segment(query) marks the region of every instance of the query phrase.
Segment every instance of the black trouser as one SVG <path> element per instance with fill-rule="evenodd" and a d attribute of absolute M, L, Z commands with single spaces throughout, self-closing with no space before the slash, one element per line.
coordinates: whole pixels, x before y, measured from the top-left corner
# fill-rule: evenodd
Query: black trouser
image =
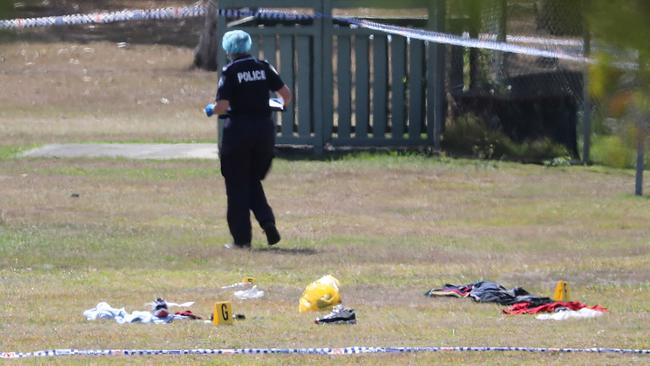
<path fill-rule="evenodd" d="M 252 239 L 250 215 L 251 210 L 262 228 L 271 224 L 275 226 L 275 219 L 271 208 L 267 202 L 261 182 L 270 170 L 275 142 L 275 132 L 273 121 L 269 118 L 235 118 L 226 121 L 223 132 L 222 146 L 220 152 L 221 172 L 225 179 L 227 198 L 227 221 L 235 244 L 242 245 L 249 245 Z"/>

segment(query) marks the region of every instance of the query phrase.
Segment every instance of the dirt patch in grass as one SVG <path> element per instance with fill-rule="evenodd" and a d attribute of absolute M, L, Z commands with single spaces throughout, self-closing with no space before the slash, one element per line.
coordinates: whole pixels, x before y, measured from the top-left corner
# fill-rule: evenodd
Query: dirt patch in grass
<path fill-rule="evenodd" d="M 216 141 L 215 121 L 206 119 L 200 111 L 203 105 L 213 99 L 216 88 L 216 74 L 190 70 L 192 50 L 161 46 L 131 46 L 123 50 L 112 43 L 96 43 L 84 45 L 57 43 L 35 44 L 20 43 L 16 44 L 0 44 L 0 58 L 4 60 L 0 72 L 0 84 L 13 86 L 0 89 L 0 100 L 4 101 L 0 115 L 0 143 L 8 145 L 20 145 L 37 143 L 106 141 L 149 142 L 164 141 L 171 142 Z"/>

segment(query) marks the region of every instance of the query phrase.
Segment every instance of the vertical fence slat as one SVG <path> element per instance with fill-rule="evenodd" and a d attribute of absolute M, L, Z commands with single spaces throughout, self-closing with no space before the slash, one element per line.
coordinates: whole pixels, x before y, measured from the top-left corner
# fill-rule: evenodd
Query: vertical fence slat
<path fill-rule="evenodd" d="M 338 60 L 337 64 L 338 86 L 338 134 L 339 138 L 350 138 L 351 124 L 351 41 L 349 36 L 338 36 Z"/>
<path fill-rule="evenodd" d="M 441 136 L 444 126 L 445 112 L 444 108 L 445 88 L 445 55 L 446 47 L 440 44 L 429 43 L 427 49 L 427 110 L 428 132 L 435 150 L 440 152 L 441 144 Z M 436 0 L 429 2 L 429 19 L 427 28 L 434 31 L 445 32 L 446 7 L 447 0 Z"/>
<path fill-rule="evenodd" d="M 322 65 L 323 68 L 322 73 L 323 77 L 321 86 L 322 91 L 320 104 L 322 109 L 320 117 L 322 121 L 320 135 L 321 142 L 324 146 L 330 143 L 332 139 L 332 131 L 334 123 L 334 88 L 333 84 L 334 76 L 333 53 L 336 52 L 333 48 L 334 28 L 334 21 L 329 17 L 321 20 L 322 32 L 321 36 L 322 40 L 322 56 L 323 60 Z M 323 0 L 322 5 L 322 14 L 332 14 L 332 0 Z M 320 137 L 316 136 L 317 140 Z"/>
<path fill-rule="evenodd" d="M 293 91 L 294 89 L 294 64 L 293 41 L 293 36 L 280 36 L 280 73 L 283 80 L 288 87 Z M 281 129 L 282 137 L 289 138 L 293 135 L 295 103 L 291 103 L 286 111 L 281 114 L 282 118 L 282 125 Z"/>
<path fill-rule="evenodd" d="M 276 59 L 276 40 L 275 36 L 263 36 L 263 58 L 269 62 L 273 65 L 276 65 L 277 60 Z"/>
<path fill-rule="evenodd" d="M 323 125 L 322 116 L 324 115 L 323 88 L 323 81 L 324 65 L 326 60 L 323 56 L 323 48 L 325 44 L 323 36 L 325 25 L 325 18 L 331 18 L 331 0 L 320 0 L 320 6 L 315 6 L 315 10 L 321 14 L 327 15 L 323 17 L 316 17 L 313 24 L 316 32 L 312 39 L 312 47 L 313 51 L 312 56 L 314 58 L 312 74 L 313 76 L 313 110 L 310 124 L 312 125 L 314 138 L 313 141 L 314 151 L 318 156 L 323 154 L 325 146 L 325 142 L 323 132 Z"/>
<path fill-rule="evenodd" d="M 255 35 L 251 35 L 252 41 L 252 43 L 250 53 L 253 57 L 258 58 L 260 57 L 259 48 L 259 44 L 262 37 Z"/>
<path fill-rule="evenodd" d="M 424 45 L 423 41 L 411 39 L 410 44 L 410 56 L 409 61 L 410 65 L 409 82 L 409 124 L 408 128 L 409 134 L 409 139 L 413 141 L 420 139 L 420 135 L 422 131 L 423 113 L 424 102 L 423 99 L 423 55 Z"/>
<path fill-rule="evenodd" d="M 275 36 L 263 36 L 263 54 L 262 59 L 264 59 L 271 63 L 275 68 L 276 62 L 276 40 Z M 272 119 L 277 130 L 277 113 L 272 113 Z"/>
<path fill-rule="evenodd" d="M 391 59 L 392 89 L 391 114 L 392 138 L 395 140 L 402 140 L 405 127 L 405 86 L 404 81 L 406 69 L 405 53 L 406 45 L 406 39 L 401 36 L 393 36 L 391 40 Z"/>
<path fill-rule="evenodd" d="M 355 43 L 356 81 L 356 90 L 355 95 L 356 103 L 355 107 L 356 117 L 355 135 L 357 139 L 367 139 L 369 119 L 369 46 L 368 37 L 364 35 L 355 36 Z"/>
<path fill-rule="evenodd" d="M 372 125 L 373 137 L 376 139 L 384 139 L 385 135 L 387 120 L 387 77 L 387 36 L 375 34 L 373 41 L 374 82 L 373 85 L 373 127 Z"/>
<path fill-rule="evenodd" d="M 309 137 L 311 128 L 311 80 L 310 76 L 312 63 L 311 64 L 310 40 L 308 36 L 296 36 L 296 46 L 298 57 L 297 97 L 298 109 L 298 130 L 300 137 Z"/>

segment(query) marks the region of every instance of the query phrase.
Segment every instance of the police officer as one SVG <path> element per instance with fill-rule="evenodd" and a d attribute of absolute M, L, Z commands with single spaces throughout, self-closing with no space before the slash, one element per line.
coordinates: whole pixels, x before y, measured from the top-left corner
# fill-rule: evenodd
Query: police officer
<path fill-rule="evenodd" d="M 273 245 L 280 241 L 280 235 L 277 229 L 274 214 L 266 198 L 261 181 L 265 178 L 271 166 L 275 141 L 275 126 L 271 118 L 269 103 L 270 92 L 277 92 L 282 99 L 285 105 L 291 101 L 292 95 L 290 90 L 283 82 L 277 72 L 268 62 L 259 60 L 251 56 L 249 52 L 252 44 L 251 37 L 244 31 L 236 30 L 225 33 L 222 40 L 222 46 L 231 62 L 223 68 L 219 81 L 214 112 L 220 115 L 228 113 L 229 117 L 224 126 L 220 152 L 221 172 L 225 179 L 227 198 L 227 219 L 233 242 L 226 248 L 250 248 L 252 239 L 250 213 L 252 211 L 266 235 L 268 244 Z"/>

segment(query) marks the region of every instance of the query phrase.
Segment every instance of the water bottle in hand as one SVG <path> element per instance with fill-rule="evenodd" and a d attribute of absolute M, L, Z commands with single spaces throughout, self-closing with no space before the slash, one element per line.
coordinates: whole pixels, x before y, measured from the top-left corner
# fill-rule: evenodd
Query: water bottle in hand
<path fill-rule="evenodd" d="M 214 115 L 215 104 L 214 103 L 210 103 L 205 106 L 204 111 L 207 117 L 210 117 Z"/>

